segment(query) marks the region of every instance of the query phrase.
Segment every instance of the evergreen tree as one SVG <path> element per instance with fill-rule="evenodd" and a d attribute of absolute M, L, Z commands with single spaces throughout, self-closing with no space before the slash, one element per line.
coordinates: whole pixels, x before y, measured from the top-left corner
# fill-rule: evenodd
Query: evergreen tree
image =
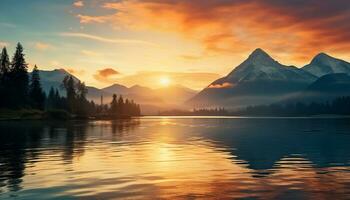
<path fill-rule="evenodd" d="M 0 58 L 0 97 L 1 95 L 0 102 L 0 107 L 7 107 L 9 102 L 9 98 L 8 93 L 9 86 L 8 81 L 9 81 L 10 63 L 9 58 L 6 47 L 5 46 L 2 50 Z"/>
<path fill-rule="evenodd" d="M 118 112 L 118 106 L 117 95 L 115 94 L 113 94 L 113 97 L 110 108 L 110 112 L 112 115 L 116 115 Z"/>
<path fill-rule="evenodd" d="M 88 115 L 89 111 L 90 103 L 87 101 L 86 96 L 88 92 L 87 87 L 86 89 L 85 83 L 83 83 L 79 81 L 76 85 L 76 104 L 77 106 L 76 110 L 76 114 L 82 117 L 86 117 Z"/>
<path fill-rule="evenodd" d="M 16 49 L 11 65 L 10 76 L 10 85 L 9 89 L 11 90 L 10 93 L 10 102 L 12 106 L 17 108 L 26 106 L 28 101 L 28 83 L 29 81 L 27 69 L 27 65 L 25 61 L 22 44 L 18 43 Z"/>
<path fill-rule="evenodd" d="M 77 98 L 81 100 L 82 101 L 86 101 L 86 96 L 88 92 L 88 91 L 84 82 L 83 83 L 79 81 L 77 84 Z"/>
<path fill-rule="evenodd" d="M 55 104 L 56 106 L 55 101 L 55 91 L 53 87 L 51 87 L 49 91 L 48 97 L 47 98 L 46 105 L 47 109 L 54 109 L 56 107 Z"/>
<path fill-rule="evenodd" d="M 63 87 L 64 87 L 66 91 L 67 101 L 68 110 L 73 113 L 75 112 L 76 88 L 75 90 L 74 80 L 72 76 L 66 76 L 63 81 Z"/>
<path fill-rule="evenodd" d="M 118 100 L 118 109 L 117 113 L 120 115 L 123 115 L 124 113 L 124 108 L 125 110 L 124 105 L 124 100 L 121 94 Z"/>
<path fill-rule="evenodd" d="M 40 81 L 40 77 L 38 69 L 36 65 L 35 65 L 32 73 L 31 80 L 29 87 L 29 93 L 30 101 L 32 108 L 41 109 L 41 111 L 44 107 L 45 99 L 45 94 L 42 89 Z"/>
<path fill-rule="evenodd" d="M 1 79 L 3 79 L 5 75 L 9 73 L 10 71 L 10 62 L 6 47 L 5 46 L 2 50 L 0 58 L 0 75 Z"/>

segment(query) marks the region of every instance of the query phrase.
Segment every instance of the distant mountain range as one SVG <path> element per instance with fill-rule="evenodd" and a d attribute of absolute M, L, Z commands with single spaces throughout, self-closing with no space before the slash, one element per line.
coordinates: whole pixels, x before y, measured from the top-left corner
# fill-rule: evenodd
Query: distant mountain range
<path fill-rule="evenodd" d="M 138 85 L 128 87 L 119 84 L 115 84 L 101 89 L 88 86 L 88 99 L 93 100 L 99 104 L 103 95 L 105 104 L 110 102 L 113 94 L 122 95 L 127 98 L 132 99 L 141 105 L 144 114 L 156 114 L 160 111 L 169 109 L 180 108 L 193 108 L 214 107 L 239 108 L 251 105 L 257 105 L 281 102 L 312 101 L 325 101 L 340 96 L 350 95 L 350 63 L 330 56 L 324 53 L 317 54 L 309 64 L 301 68 L 284 65 L 275 60 L 262 49 L 255 49 L 246 60 L 226 76 L 215 81 L 199 92 L 180 85 L 173 85 L 168 87 L 157 89 L 153 89 Z M 61 87 L 61 84 L 64 77 L 72 74 L 62 69 L 57 69 L 50 71 L 40 71 L 43 88 L 48 93 L 51 87 L 57 88 L 62 95 L 66 95 Z M 73 76 L 75 81 L 79 79 Z"/>
<path fill-rule="evenodd" d="M 306 96 L 314 98 L 307 98 L 310 100 L 324 100 L 336 96 L 349 95 L 349 88 L 347 80 L 350 73 L 350 63 L 332 57 L 323 53 L 319 54 L 313 59 L 311 63 L 302 68 L 298 68 L 294 66 L 286 66 L 279 63 L 261 49 L 256 49 L 246 60 L 226 76 L 215 81 L 188 101 L 187 104 L 193 107 L 207 107 L 222 106 L 232 108 L 244 107 L 249 105 L 266 104 L 289 100 L 297 100 L 304 101 Z"/>
<path fill-rule="evenodd" d="M 103 103 L 106 104 L 110 103 L 113 94 L 122 95 L 126 98 L 132 99 L 141 105 L 143 113 L 148 114 L 156 114 L 160 111 L 165 109 L 174 108 L 182 106 L 184 102 L 195 95 L 198 92 L 180 85 L 172 85 L 168 87 L 164 88 L 153 89 L 145 87 L 139 85 L 135 85 L 129 88 L 123 85 L 117 84 L 112 85 L 101 89 L 95 87 L 87 86 L 88 91 L 87 98 L 94 101 L 95 103 L 100 104 L 101 96 L 103 96 Z M 61 86 L 63 80 L 65 76 L 69 75 L 73 76 L 73 77 L 76 82 L 80 80 L 79 79 L 65 70 L 63 69 L 54 69 L 56 70 L 48 71 L 40 70 L 39 72 L 43 89 L 48 94 L 51 87 L 58 89 L 61 95 L 65 95 L 65 91 Z"/>

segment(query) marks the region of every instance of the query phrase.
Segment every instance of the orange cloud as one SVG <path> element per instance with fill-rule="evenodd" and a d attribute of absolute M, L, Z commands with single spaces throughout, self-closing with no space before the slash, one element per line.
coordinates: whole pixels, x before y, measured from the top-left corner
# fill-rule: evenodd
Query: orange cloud
<path fill-rule="evenodd" d="M 193 61 L 198 60 L 204 58 L 202 56 L 190 55 L 181 55 L 180 58 L 184 60 Z"/>
<path fill-rule="evenodd" d="M 84 55 L 92 57 L 96 57 L 101 56 L 101 54 L 97 52 L 88 50 L 83 50 L 80 52 Z"/>
<path fill-rule="evenodd" d="M 1 47 L 5 47 L 9 46 L 9 43 L 1 41 L 0 42 L 0 47 L 3 48 Z"/>
<path fill-rule="evenodd" d="M 130 44 L 139 44 L 155 46 L 156 45 L 150 42 L 139 40 L 121 39 L 108 38 L 90 34 L 83 33 L 69 32 L 64 32 L 59 34 L 62 36 L 67 37 L 73 37 L 87 39 L 93 40 L 101 42 L 110 43 L 114 43 L 121 44 L 119 43 Z"/>
<path fill-rule="evenodd" d="M 83 75 L 85 72 L 85 70 L 79 70 L 71 68 L 66 68 L 65 70 L 71 74 L 76 75 Z"/>
<path fill-rule="evenodd" d="M 120 73 L 112 68 L 104 68 L 106 69 L 99 70 L 92 76 L 97 80 L 101 82 L 108 83 L 112 83 L 114 82 L 113 78 L 117 75 L 121 74 Z"/>
<path fill-rule="evenodd" d="M 77 15 L 77 16 L 82 24 L 93 23 L 102 23 L 106 22 L 109 18 L 108 16 L 94 16 L 80 15 L 81 14 Z"/>
<path fill-rule="evenodd" d="M 84 6 L 84 2 L 82 1 L 77 1 L 73 3 L 73 6 L 78 7 L 83 7 Z"/>
<path fill-rule="evenodd" d="M 213 84 L 208 87 L 209 88 L 217 89 L 226 88 L 232 88 L 234 85 L 230 83 L 226 82 L 225 83 L 219 84 Z"/>
<path fill-rule="evenodd" d="M 36 42 L 34 45 L 35 48 L 41 51 L 44 51 L 49 49 L 53 47 L 50 45 L 50 44 L 42 42 Z"/>
<path fill-rule="evenodd" d="M 146 30 L 178 33 L 201 43 L 205 51 L 211 54 L 236 54 L 247 53 L 259 46 L 277 55 L 277 58 L 290 62 L 296 61 L 303 62 L 310 59 L 310 57 L 321 51 L 325 51 L 334 54 L 346 54 L 350 49 L 350 4 L 345 0 L 321 1 L 317 0 L 301 1 L 290 1 L 268 0 L 264 1 L 256 0 L 238 0 L 234 1 L 220 0 L 205 1 L 201 0 L 149 0 L 145 1 L 139 0 L 125 0 L 116 2 L 112 1 L 102 4 L 103 9 L 115 10 L 115 14 L 102 16 L 105 20 L 92 20 L 88 22 L 109 23 L 116 27 L 137 30 Z"/>

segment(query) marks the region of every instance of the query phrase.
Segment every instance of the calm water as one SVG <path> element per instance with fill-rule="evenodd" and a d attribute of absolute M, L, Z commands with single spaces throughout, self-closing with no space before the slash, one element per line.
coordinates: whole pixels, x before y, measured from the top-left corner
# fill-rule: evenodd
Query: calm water
<path fill-rule="evenodd" d="M 40 122 L 0 122 L 0 199 L 212 199 L 350 199 L 350 119 L 280 119 L 180 118 L 144 118 L 126 121 L 103 121 L 58 123 Z"/>

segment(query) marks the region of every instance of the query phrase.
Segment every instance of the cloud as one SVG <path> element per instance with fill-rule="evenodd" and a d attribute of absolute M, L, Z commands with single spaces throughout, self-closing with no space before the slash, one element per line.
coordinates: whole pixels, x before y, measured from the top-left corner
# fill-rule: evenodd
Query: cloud
<path fill-rule="evenodd" d="M 86 50 L 81 50 L 81 53 L 84 55 L 91 57 L 97 57 L 102 55 L 103 54 L 94 51 Z"/>
<path fill-rule="evenodd" d="M 54 65 L 52 66 L 57 67 L 62 64 L 60 62 L 56 60 L 52 60 L 51 62 L 50 60 L 50 65 Z"/>
<path fill-rule="evenodd" d="M 0 48 L 7 47 L 10 45 L 8 42 L 0 41 Z"/>
<path fill-rule="evenodd" d="M 83 7 L 84 6 L 84 2 L 82 1 L 77 1 L 73 3 L 73 6 L 78 7 Z"/>
<path fill-rule="evenodd" d="M 108 21 L 109 17 L 107 16 L 96 16 L 80 15 L 80 14 L 76 16 L 79 18 L 80 23 L 84 24 L 93 23 L 103 23 L 107 21 Z"/>
<path fill-rule="evenodd" d="M 34 46 L 37 50 L 44 51 L 49 49 L 53 47 L 50 45 L 51 44 L 40 42 L 36 42 L 34 45 Z"/>
<path fill-rule="evenodd" d="M 154 46 L 156 45 L 150 42 L 139 40 L 121 39 L 113 39 L 99 36 L 90 34 L 82 33 L 68 32 L 64 32 L 59 34 L 62 36 L 67 37 L 73 37 L 87 39 L 93 40 L 106 43 L 125 44 L 138 44 Z"/>
<path fill-rule="evenodd" d="M 180 58 L 184 60 L 190 61 L 194 61 L 199 60 L 203 58 L 202 56 L 190 55 L 180 55 Z"/>
<path fill-rule="evenodd" d="M 350 51 L 350 5 L 347 0 L 337 0 L 327 1 L 311 0 L 307 1 L 297 0 L 293 1 L 271 0 L 214 0 L 210 1 L 196 0 L 132 0 L 114 1 L 110 0 L 100 6 L 105 9 L 115 11 L 113 14 L 94 16 L 94 20 L 85 20 L 84 23 L 109 23 L 115 27 L 133 30 L 142 30 L 168 32 L 174 32 L 197 41 L 202 44 L 204 50 L 211 54 L 236 54 L 247 53 L 257 47 L 261 47 L 277 55 L 277 58 L 288 58 L 285 60 L 300 60 L 304 61 L 320 51 L 336 53 L 346 53 Z"/>
<path fill-rule="evenodd" d="M 81 75 L 85 74 L 85 70 L 79 70 L 71 68 L 66 68 L 65 70 L 71 74 L 76 75 Z"/>
<path fill-rule="evenodd" d="M 99 70 L 98 70 L 93 76 L 97 81 L 105 83 L 113 83 L 114 80 L 116 75 L 120 75 L 120 73 L 114 69 L 112 68 L 107 68 Z"/>
<path fill-rule="evenodd" d="M 15 28 L 18 27 L 14 24 L 2 22 L 0 22 L 0 26 L 2 26 L 6 28 Z"/>
<path fill-rule="evenodd" d="M 225 82 L 221 84 L 213 84 L 208 87 L 209 88 L 215 89 L 228 88 L 232 88 L 234 85 L 231 83 Z"/>

